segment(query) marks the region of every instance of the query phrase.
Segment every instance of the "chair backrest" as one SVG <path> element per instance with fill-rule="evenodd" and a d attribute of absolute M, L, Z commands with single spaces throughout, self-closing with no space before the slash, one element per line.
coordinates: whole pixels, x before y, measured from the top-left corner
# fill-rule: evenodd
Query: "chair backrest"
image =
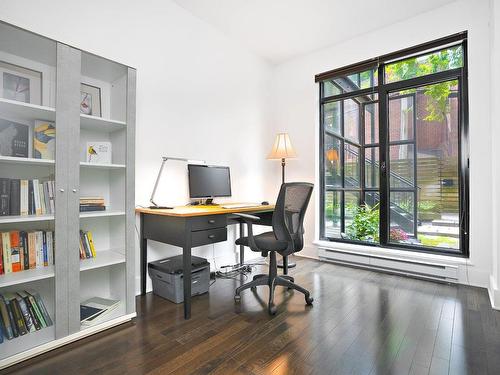
<path fill-rule="evenodd" d="M 303 182 L 282 183 L 278 197 L 272 219 L 273 232 L 278 240 L 287 241 L 289 245 L 283 255 L 287 255 L 302 250 L 304 243 L 303 235 L 304 233 L 303 222 L 305 214 L 313 190 L 314 184 Z"/>

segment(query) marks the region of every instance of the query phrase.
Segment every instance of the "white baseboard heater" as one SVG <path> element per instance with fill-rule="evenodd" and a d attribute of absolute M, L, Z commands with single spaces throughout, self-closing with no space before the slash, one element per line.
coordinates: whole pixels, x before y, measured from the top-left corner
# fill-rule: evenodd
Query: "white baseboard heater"
<path fill-rule="evenodd" d="M 409 260 L 393 257 L 380 255 L 366 254 L 357 254 L 353 252 L 340 250 L 319 248 L 319 257 L 321 260 L 340 264 L 376 270 L 384 272 L 393 273 L 428 279 L 444 281 L 445 282 L 458 282 L 458 266 L 417 260 Z"/>

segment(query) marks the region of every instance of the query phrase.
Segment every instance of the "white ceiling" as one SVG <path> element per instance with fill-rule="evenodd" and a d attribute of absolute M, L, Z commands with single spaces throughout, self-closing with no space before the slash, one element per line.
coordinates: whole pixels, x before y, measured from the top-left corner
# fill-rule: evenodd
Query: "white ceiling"
<path fill-rule="evenodd" d="M 296 56 L 310 52 L 405 19 L 456 0 L 331 0 L 173 0 L 179 5 L 197 17 L 207 22 L 244 45 L 258 55 L 273 63 L 280 63 Z"/>

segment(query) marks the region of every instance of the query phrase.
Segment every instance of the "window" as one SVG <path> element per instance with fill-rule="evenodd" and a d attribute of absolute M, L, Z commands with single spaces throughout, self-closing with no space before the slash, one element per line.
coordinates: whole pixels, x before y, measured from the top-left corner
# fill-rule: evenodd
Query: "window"
<path fill-rule="evenodd" d="M 466 32 L 319 75 L 315 77 L 320 86 L 321 200 L 321 239 L 335 241 L 362 243 L 371 245 L 468 256 L 468 183 L 466 37 Z"/>

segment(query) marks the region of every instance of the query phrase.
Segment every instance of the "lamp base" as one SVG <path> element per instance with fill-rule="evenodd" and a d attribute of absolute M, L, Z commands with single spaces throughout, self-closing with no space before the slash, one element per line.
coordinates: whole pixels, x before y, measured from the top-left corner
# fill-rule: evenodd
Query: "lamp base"
<path fill-rule="evenodd" d="M 150 206 L 147 208 L 152 209 L 173 209 L 173 207 L 163 206 Z"/>

